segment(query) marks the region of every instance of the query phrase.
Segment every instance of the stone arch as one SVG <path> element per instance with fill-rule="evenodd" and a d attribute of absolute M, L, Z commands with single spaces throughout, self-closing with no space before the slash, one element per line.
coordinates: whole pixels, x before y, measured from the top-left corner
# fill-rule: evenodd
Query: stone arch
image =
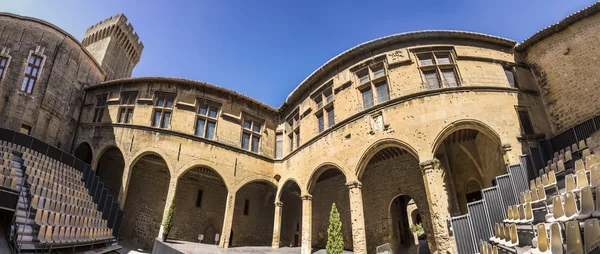
<path fill-rule="evenodd" d="M 454 132 L 463 129 L 473 129 L 478 131 L 484 134 L 502 146 L 502 141 L 499 134 L 492 128 L 488 125 L 481 121 L 476 119 L 461 119 L 453 122 L 444 127 L 435 138 L 432 143 L 432 147 L 431 152 L 434 154 L 439 147 L 446 138 Z"/>
<path fill-rule="evenodd" d="M 93 158 L 93 151 L 92 147 L 88 142 L 84 141 L 79 144 L 76 148 L 74 153 L 75 157 L 84 162 L 91 165 Z"/>
<path fill-rule="evenodd" d="M 134 158 L 129 162 L 130 168 L 134 165 L 142 158 L 146 155 L 150 154 L 154 154 L 160 156 L 165 162 L 169 170 L 170 175 L 172 176 L 176 175 L 174 173 L 175 168 L 169 156 L 161 150 L 156 148 L 150 147 L 139 151 L 134 154 L 131 158 Z"/>
<path fill-rule="evenodd" d="M 314 188 L 315 185 L 317 181 L 321 176 L 321 175 L 327 171 L 334 169 L 336 170 L 343 175 L 346 181 L 348 181 L 349 177 L 347 176 L 345 171 L 339 166 L 333 163 L 326 162 L 328 163 L 323 163 L 316 168 L 312 172 L 307 180 L 306 188 L 306 192 L 310 194 Z"/>
<path fill-rule="evenodd" d="M 92 170 L 94 170 L 95 171 L 97 167 L 97 163 L 100 156 L 108 149 L 112 147 L 118 147 L 121 152 L 125 155 L 125 151 L 114 142 L 108 142 L 103 144 L 99 147 L 95 149 L 94 150 L 94 154 L 98 155 L 94 157 L 91 164 Z M 127 163 L 127 159 L 126 157 L 126 161 Z"/>
<path fill-rule="evenodd" d="M 273 186 L 276 191 L 277 189 L 277 182 L 272 178 L 265 176 L 258 175 L 254 175 L 245 179 L 240 182 L 233 188 L 233 192 L 236 192 L 243 187 L 248 184 L 254 182 L 265 182 Z"/>
<path fill-rule="evenodd" d="M 203 167 L 210 169 L 216 173 L 221 179 L 224 183 L 227 190 L 230 191 L 235 190 L 233 189 L 237 186 L 233 185 L 230 181 L 227 181 L 226 175 L 224 172 L 214 165 L 207 164 L 206 161 L 203 161 L 198 160 L 187 163 L 183 166 L 179 168 L 175 174 L 177 179 L 184 175 L 194 168 Z"/>
<path fill-rule="evenodd" d="M 407 152 L 419 160 L 418 151 L 407 143 L 403 141 L 397 139 L 389 138 L 386 139 L 382 139 L 377 141 L 367 148 L 360 157 L 359 162 L 355 170 L 355 174 L 358 180 L 361 179 L 367 166 L 370 161 L 377 153 L 386 148 L 391 147 L 396 147 L 401 149 Z"/>
<path fill-rule="evenodd" d="M 277 190 L 277 185 L 271 181 L 270 177 L 262 177 L 260 176 L 251 178 L 239 183 L 235 188 L 235 199 L 231 230 L 231 237 L 228 242 L 232 246 L 271 246 L 272 242 L 274 217 L 275 211 L 275 197 L 271 194 Z M 269 201 L 264 200 L 268 195 Z"/>
<path fill-rule="evenodd" d="M 129 166 L 128 179 L 124 199 L 124 213 L 128 215 L 124 218 L 121 232 L 124 239 L 130 240 L 136 245 L 140 246 L 144 249 L 151 249 L 153 245 L 154 240 L 159 233 L 160 226 L 167 200 L 171 179 L 172 166 L 167 158 L 162 152 L 151 149 L 148 149 L 138 152 Z"/>
<path fill-rule="evenodd" d="M 108 190 L 110 195 L 117 199 L 123 195 L 123 175 L 125 171 L 125 157 L 123 153 L 119 147 L 113 145 L 104 147 L 101 151 L 97 156 L 95 168 L 95 174 L 100 177 L 100 179 Z"/>
<path fill-rule="evenodd" d="M 504 165 L 504 156 L 502 148 L 502 141 L 500 135 L 486 123 L 475 119 L 462 119 L 451 123 L 444 127 L 435 138 L 432 144 L 432 155 L 440 161 L 440 166 L 445 172 L 444 180 L 449 187 L 450 207 L 451 214 L 455 216 L 467 213 L 467 203 L 481 199 L 483 197 L 476 191 L 468 192 L 466 183 L 471 179 L 476 180 L 478 186 L 482 188 L 492 187 L 493 177 L 506 173 L 506 168 Z"/>
<path fill-rule="evenodd" d="M 407 249 L 409 253 L 413 252 L 414 246 L 418 241 L 410 228 L 413 221 L 413 213 L 415 212 L 419 213 L 419 208 L 424 207 L 426 203 L 420 202 L 414 199 L 409 194 L 401 193 L 394 196 L 389 202 L 387 207 L 389 216 L 388 220 L 388 224 L 392 230 L 391 243 L 393 250 Z M 409 205 L 412 200 L 417 208 L 413 210 L 409 210 Z"/>
<path fill-rule="evenodd" d="M 176 189 L 173 199 L 176 209 L 175 215 L 173 218 L 173 227 L 170 234 L 173 238 L 188 241 L 197 241 L 198 234 L 205 234 L 203 243 L 214 243 L 216 233 L 220 234 L 223 227 L 227 197 L 229 190 L 224 178 L 220 172 L 204 164 L 194 164 L 186 165 L 176 179 Z M 212 225 L 212 231 L 209 232 L 205 230 Z M 207 232 L 212 235 L 206 235 Z"/>
<path fill-rule="evenodd" d="M 291 184 L 296 184 L 301 192 L 304 189 L 300 183 L 299 181 L 294 178 L 288 178 L 284 181 L 283 181 L 279 188 L 278 188 L 276 196 L 276 201 L 281 201 L 282 195 L 285 188 Z M 298 193 L 299 197 L 304 193 Z"/>

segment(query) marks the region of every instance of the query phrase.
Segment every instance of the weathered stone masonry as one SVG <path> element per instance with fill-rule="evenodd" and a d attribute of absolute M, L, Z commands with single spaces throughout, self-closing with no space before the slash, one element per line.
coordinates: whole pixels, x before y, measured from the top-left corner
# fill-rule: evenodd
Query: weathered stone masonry
<path fill-rule="evenodd" d="M 461 31 L 424 31 L 392 35 L 361 44 L 338 55 L 312 73 L 276 108 L 230 90 L 202 82 L 166 77 L 129 77 L 141 58 L 143 45 L 125 15 L 116 15 L 90 27 L 81 43 L 61 29 L 41 20 L 0 12 L 0 60 L 7 59 L 0 82 L 0 127 L 21 131 L 61 148 L 76 151 L 77 155 L 88 161 L 125 212 L 120 237 L 147 249 L 164 230 L 161 225 L 172 201 L 176 210 L 170 238 L 191 241 L 203 235 L 202 243 L 217 244 L 221 247 L 256 245 L 271 246 L 298 246 L 303 254 L 326 245 L 329 212 L 334 201 L 340 212 L 345 248 L 358 253 L 373 253 L 378 245 L 390 243 L 395 252 L 413 252 L 419 242 L 409 228 L 413 223 L 422 223 L 430 250 L 434 253 L 455 253 L 447 221 L 448 217 L 466 213 L 466 203 L 478 198 L 479 190 L 493 185 L 493 177 L 506 173 L 506 165 L 519 162 L 519 155 L 527 152 L 530 145 L 598 114 L 600 110 L 594 95 L 598 63 L 595 59 L 600 7 L 598 3 L 536 34 L 521 44 L 500 37 Z M 36 82 L 31 91 L 20 91 L 31 55 L 42 58 Z"/>

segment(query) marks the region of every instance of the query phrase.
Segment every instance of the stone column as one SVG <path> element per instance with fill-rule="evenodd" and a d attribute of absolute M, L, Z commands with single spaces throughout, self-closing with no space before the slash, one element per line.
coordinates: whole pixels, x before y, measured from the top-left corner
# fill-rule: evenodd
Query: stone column
<path fill-rule="evenodd" d="M 224 248 L 228 248 L 230 239 L 231 230 L 233 219 L 235 204 L 236 194 L 232 192 L 228 193 L 226 206 L 224 219 L 222 233 L 221 231 L 219 247 Z"/>
<path fill-rule="evenodd" d="M 425 226 L 429 228 L 427 235 L 430 251 L 433 253 L 455 253 L 452 237 L 449 235 L 448 220 L 450 216 L 449 207 L 449 199 L 450 199 L 444 177 L 445 172 L 443 170 L 440 166 L 439 160 L 434 159 L 423 162 L 421 162 L 420 165 L 422 171 L 424 183 L 427 195 L 430 221 L 427 224 L 425 218 L 424 222 Z"/>
<path fill-rule="evenodd" d="M 283 203 L 280 201 L 276 201 L 275 204 L 274 220 L 273 233 L 272 244 L 272 248 L 279 248 L 280 246 L 280 238 L 282 211 L 282 207 Z"/>
<path fill-rule="evenodd" d="M 170 206 L 173 201 L 174 200 L 177 186 L 177 179 L 172 179 L 177 177 L 172 177 L 169 187 L 166 200 L 165 201 L 165 205 L 162 218 L 158 237 L 160 238 L 162 235 L 164 229 L 163 226 L 164 223 L 167 218 L 168 213 Z"/>
<path fill-rule="evenodd" d="M 353 243 L 353 252 L 356 254 L 367 254 L 366 245 L 366 237 L 364 217 L 363 206 L 362 188 L 362 184 L 358 181 L 352 181 L 352 182 L 345 183 L 349 190 L 349 196 L 351 215 L 351 220 Z"/>
<path fill-rule="evenodd" d="M 312 250 L 312 195 L 308 194 L 301 197 L 302 201 L 302 235 L 301 254 L 311 254 Z"/>

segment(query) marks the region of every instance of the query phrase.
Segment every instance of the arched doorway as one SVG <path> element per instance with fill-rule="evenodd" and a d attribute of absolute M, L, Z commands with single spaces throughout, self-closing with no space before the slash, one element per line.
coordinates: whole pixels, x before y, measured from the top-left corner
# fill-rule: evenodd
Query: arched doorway
<path fill-rule="evenodd" d="M 481 189 L 493 186 L 494 178 L 499 175 L 507 173 L 504 162 L 500 140 L 498 136 L 491 130 L 482 124 L 474 123 L 462 123 L 444 132 L 442 141 L 438 144 L 434 154 L 436 158 L 440 161 L 440 166 L 447 172 L 455 193 L 449 193 L 452 199 L 454 199 L 451 203 L 451 214 L 455 216 L 467 213 L 467 203 L 482 199 Z"/>
<path fill-rule="evenodd" d="M 121 237 L 125 240 L 130 241 L 134 244 L 145 250 L 151 249 L 154 243 L 154 239 L 158 236 L 165 206 L 170 180 L 170 171 L 165 161 L 160 155 L 153 153 L 149 153 L 140 156 L 132 165 L 130 177 L 124 209 L 124 217 L 121 232 Z"/>
<path fill-rule="evenodd" d="M 105 188 L 107 188 L 110 195 L 112 195 L 115 199 L 119 198 L 122 191 L 123 191 L 122 187 L 123 175 L 125 164 L 124 157 L 121 151 L 116 147 L 110 147 L 104 151 L 98 160 L 96 170 L 96 175 L 100 177 L 100 179 L 103 183 Z"/>
<path fill-rule="evenodd" d="M 194 242 L 198 242 L 198 237 L 201 233 L 203 236 L 201 243 L 212 244 L 216 244 L 216 235 L 221 233 L 223 224 L 228 190 L 222 178 L 217 171 L 205 166 L 194 166 L 181 175 L 177 182 L 177 189 L 174 199 L 176 211 L 173 218 L 173 225 L 169 237 L 175 239 Z"/>
<path fill-rule="evenodd" d="M 91 146 L 86 142 L 82 142 L 84 143 L 79 144 L 75 150 L 75 154 L 74 152 L 75 157 L 84 162 L 88 164 L 88 165 L 92 163 L 91 162 L 93 157 Z"/>
<path fill-rule="evenodd" d="M 301 190 L 298 184 L 293 180 L 287 180 L 282 187 L 279 200 L 283 203 L 282 208 L 282 212 L 280 236 L 280 246 L 293 247 L 298 247 L 301 245 L 302 219 L 302 201 L 300 198 L 301 194 Z"/>
<path fill-rule="evenodd" d="M 417 248 L 413 247 L 418 244 L 419 237 L 423 238 L 427 235 L 424 234 L 422 222 L 416 205 L 413 199 L 407 195 L 398 195 L 390 204 L 390 214 L 392 229 L 392 242 L 394 245 L 396 250 L 405 250 L 410 253 Z"/>
<path fill-rule="evenodd" d="M 359 180 L 362 184 L 363 205 L 365 221 L 365 228 L 368 253 L 374 253 L 377 246 L 389 243 L 395 253 L 414 253 L 417 248 L 408 223 L 408 208 L 411 203 L 420 208 L 422 213 L 424 232 L 428 235 L 433 236 L 431 222 L 428 210 L 428 200 L 419 161 L 412 149 L 405 147 L 402 143 L 395 141 L 383 141 L 376 144 L 366 152 L 362 159 L 358 173 Z"/>
<path fill-rule="evenodd" d="M 313 247 L 320 248 L 326 248 L 328 238 L 327 231 L 329 224 L 329 217 L 334 202 L 339 213 L 342 224 L 342 234 L 344 242 L 344 249 L 348 250 L 352 250 L 353 244 L 351 220 L 349 196 L 348 188 L 346 186 L 346 178 L 343 172 L 337 167 L 329 165 L 325 165 L 320 167 L 315 171 L 310 179 L 308 187 L 309 192 L 312 196 L 312 238 L 311 242 Z"/>
<path fill-rule="evenodd" d="M 232 226 L 232 231 L 230 241 L 230 246 L 271 246 L 272 242 L 274 217 L 276 186 L 269 182 L 263 181 L 254 181 L 243 185 L 236 193 L 236 198 Z"/>
<path fill-rule="evenodd" d="M 279 239 L 279 246 L 295 247 L 299 247 L 302 242 L 302 201 L 300 198 L 301 193 L 300 186 L 293 180 L 287 180 L 282 186 L 279 199 L 283 204 L 281 214 L 281 227 Z"/>

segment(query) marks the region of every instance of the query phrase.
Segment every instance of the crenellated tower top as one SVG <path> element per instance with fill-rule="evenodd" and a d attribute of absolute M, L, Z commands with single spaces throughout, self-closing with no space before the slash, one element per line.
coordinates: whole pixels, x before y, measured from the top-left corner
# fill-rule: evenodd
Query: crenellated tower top
<path fill-rule="evenodd" d="M 87 29 L 82 42 L 83 46 L 91 53 L 102 66 L 108 74 L 108 80 L 130 77 L 134 67 L 140 60 L 144 46 L 135 30 L 124 14 L 117 14 L 93 25 Z"/>

